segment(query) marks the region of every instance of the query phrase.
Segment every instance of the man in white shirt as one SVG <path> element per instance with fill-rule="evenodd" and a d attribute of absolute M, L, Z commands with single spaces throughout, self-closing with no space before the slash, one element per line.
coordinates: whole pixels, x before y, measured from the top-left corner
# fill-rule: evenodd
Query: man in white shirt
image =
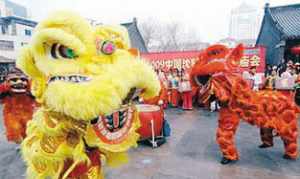
<path fill-rule="evenodd" d="M 253 80 L 253 89 L 254 91 L 258 91 L 259 90 L 259 86 L 262 82 L 261 76 L 256 73 L 256 66 L 252 66 L 251 68 L 250 66 L 250 74 L 249 79 L 252 80 Z"/>
<path fill-rule="evenodd" d="M 291 71 L 292 72 L 291 68 L 288 67 L 281 75 L 282 78 L 288 78 L 292 77 Z"/>

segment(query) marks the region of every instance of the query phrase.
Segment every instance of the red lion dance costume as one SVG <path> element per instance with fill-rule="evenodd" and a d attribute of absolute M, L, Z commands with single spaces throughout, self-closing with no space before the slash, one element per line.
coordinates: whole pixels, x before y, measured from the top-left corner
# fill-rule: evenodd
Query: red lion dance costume
<path fill-rule="evenodd" d="M 4 123 L 6 130 L 6 136 L 8 141 L 14 141 L 15 143 L 19 143 L 25 138 L 25 134 L 27 122 L 31 119 L 36 104 L 33 97 L 30 93 L 30 87 L 29 82 L 27 77 L 18 70 L 14 70 L 14 71 L 10 73 L 7 77 L 5 82 L 0 85 L 1 101 L 3 105 L 3 109 Z"/>
<path fill-rule="evenodd" d="M 193 84 L 202 84 L 206 90 L 201 94 L 202 98 L 205 102 L 215 99 L 217 99 L 221 107 L 217 132 L 217 141 L 223 155 L 222 164 L 226 164 L 239 159 L 239 155 L 235 146 L 234 137 L 237 128 L 241 119 L 260 128 L 274 129 L 283 141 L 285 149 L 284 159 L 297 159 L 297 138 L 298 134 L 297 129 L 297 123 L 296 114 L 298 111 L 294 102 L 279 92 L 266 90 L 256 92 L 252 90 L 240 74 L 233 72 L 238 69 L 238 65 L 243 53 L 243 47 L 241 44 L 231 51 L 224 46 L 220 45 L 216 45 L 211 47 L 210 47 L 200 54 L 198 62 L 193 67 L 191 73 L 191 77 Z M 264 140 L 273 140 L 273 134 L 262 134 L 270 137 Z"/>

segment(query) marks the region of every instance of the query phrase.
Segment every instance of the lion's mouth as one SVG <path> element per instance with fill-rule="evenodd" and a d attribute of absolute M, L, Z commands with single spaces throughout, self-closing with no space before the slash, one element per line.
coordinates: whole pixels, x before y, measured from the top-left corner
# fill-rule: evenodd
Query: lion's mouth
<path fill-rule="evenodd" d="M 121 143 L 128 136 L 129 132 L 130 129 L 134 119 L 135 111 L 135 110 L 132 104 L 142 92 L 142 90 L 136 88 L 132 88 L 129 92 L 127 96 L 123 99 L 121 108 L 108 115 L 104 116 L 104 115 L 99 116 L 92 120 L 91 123 L 93 126 L 95 132 L 100 139 L 105 142 L 110 144 L 114 144 Z"/>
<path fill-rule="evenodd" d="M 199 97 L 200 99 L 203 103 L 207 103 L 208 101 L 212 101 L 214 99 L 214 95 L 212 95 L 211 90 L 211 75 L 202 75 L 200 76 L 201 75 L 195 77 L 195 79 L 196 83 L 200 86 L 201 86 L 199 93 Z"/>
<path fill-rule="evenodd" d="M 16 89 L 12 88 L 11 91 L 17 93 L 25 93 L 26 91 L 26 89 Z"/>
<path fill-rule="evenodd" d="M 17 93 L 22 93 L 26 92 L 27 88 L 27 86 L 21 83 L 17 84 L 15 84 L 11 85 L 11 91 Z"/>
<path fill-rule="evenodd" d="M 109 115 L 105 116 L 100 116 L 91 121 L 93 125 L 94 130 L 96 134 L 100 139 L 106 143 L 113 144 L 120 143 L 126 138 L 128 134 L 134 119 L 134 110 L 132 106 L 126 106 L 116 111 Z"/>
<path fill-rule="evenodd" d="M 48 83 L 49 83 L 57 81 L 61 81 L 74 83 L 78 83 L 87 82 L 91 80 L 91 78 L 86 76 L 78 75 L 70 75 L 66 76 L 53 76 L 49 78 Z"/>
<path fill-rule="evenodd" d="M 110 114 L 106 115 L 101 115 L 91 120 L 90 124 L 91 123 L 96 134 L 102 141 L 108 144 L 115 144 L 122 143 L 126 139 L 129 134 L 129 130 L 130 130 L 132 125 L 135 118 L 135 110 L 132 104 L 139 100 L 136 98 L 142 93 L 142 89 L 131 88 L 126 97 L 122 101 L 121 107 Z M 79 75 L 70 75 L 66 76 L 53 76 L 48 79 L 48 84 L 56 81 L 60 81 L 72 83 L 81 83 L 90 81 L 91 79 L 90 77 Z"/>
<path fill-rule="evenodd" d="M 207 85 L 211 77 L 211 75 L 198 75 L 200 76 L 196 76 L 195 79 L 195 80 L 198 84 L 199 85 L 203 86 Z"/>

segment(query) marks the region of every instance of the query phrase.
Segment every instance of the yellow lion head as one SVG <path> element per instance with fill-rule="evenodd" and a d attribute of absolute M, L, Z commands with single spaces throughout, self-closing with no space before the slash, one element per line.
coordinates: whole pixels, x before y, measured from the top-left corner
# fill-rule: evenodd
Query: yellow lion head
<path fill-rule="evenodd" d="M 91 120 L 100 115 L 108 115 L 126 105 L 129 101 L 125 100 L 132 89 L 143 89 L 143 97 L 151 97 L 158 94 L 160 86 L 156 76 L 151 67 L 147 65 L 129 52 L 130 44 L 128 33 L 124 27 L 104 26 L 93 27 L 80 16 L 70 12 L 56 12 L 47 19 L 41 22 L 37 27 L 30 46 L 24 49 L 20 57 L 17 62 L 17 66 L 25 72 L 32 80 L 32 91 L 39 102 L 43 104 L 52 111 L 62 113 L 79 120 Z"/>
<path fill-rule="evenodd" d="M 48 176 L 59 176 L 62 171 L 66 158 L 74 161 L 72 166 L 89 160 L 85 148 L 96 148 L 104 154 L 109 164 L 114 165 L 126 160 L 125 150 L 136 144 L 138 137 L 136 130 L 139 126 L 137 115 L 131 102 L 137 91 L 142 91 L 141 97 L 148 98 L 158 95 L 160 88 L 160 84 L 152 68 L 131 52 L 128 31 L 122 26 L 101 26 L 93 27 L 81 17 L 71 12 L 57 12 L 38 24 L 30 46 L 24 48 L 17 62 L 17 66 L 32 79 L 32 93 L 41 104 L 41 108 L 34 113 L 33 120 L 28 123 L 27 136 L 22 143 L 22 151 L 24 159 L 28 166 L 28 176 L 32 178 L 44 178 Z M 66 178 L 73 168 L 71 166 L 62 178 Z"/>

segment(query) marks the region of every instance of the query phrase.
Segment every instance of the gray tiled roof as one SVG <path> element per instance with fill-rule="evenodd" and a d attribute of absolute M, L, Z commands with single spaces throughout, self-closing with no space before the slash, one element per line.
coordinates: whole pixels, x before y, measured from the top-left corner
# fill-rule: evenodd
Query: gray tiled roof
<path fill-rule="evenodd" d="M 148 52 L 148 51 L 145 44 L 144 40 L 138 28 L 137 23 L 135 18 L 133 21 L 134 22 L 120 24 L 127 28 L 130 38 L 132 47 L 135 48 L 136 48 L 142 53 Z"/>
<path fill-rule="evenodd" d="M 277 27 L 282 33 L 282 37 L 285 39 L 292 39 L 299 38 L 300 36 L 300 4 L 295 4 L 293 5 L 286 6 L 272 7 L 270 9 L 270 14 L 276 24 L 277 22 Z"/>

